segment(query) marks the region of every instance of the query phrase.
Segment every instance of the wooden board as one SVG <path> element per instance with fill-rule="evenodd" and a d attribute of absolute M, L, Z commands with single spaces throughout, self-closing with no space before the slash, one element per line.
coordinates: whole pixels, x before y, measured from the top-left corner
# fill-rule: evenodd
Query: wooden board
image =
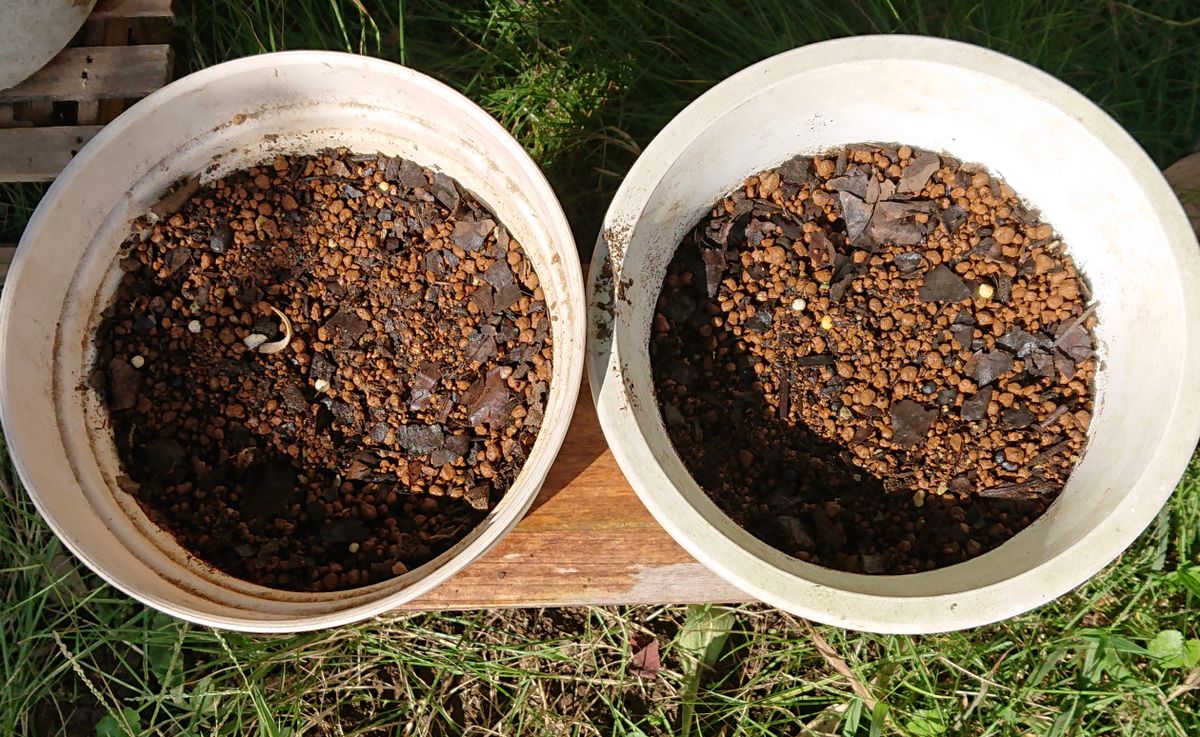
<path fill-rule="evenodd" d="M 118 18 L 173 18 L 173 0 L 98 0 L 88 20 L 106 20 Z"/>
<path fill-rule="evenodd" d="M 16 247 L 12 245 L 4 245 L 0 247 L 0 282 L 2 282 L 7 275 L 8 270 L 16 251 Z"/>
<path fill-rule="evenodd" d="M 63 169 L 78 150 L 100 130 L 102 126 L 90 125 L 71 126 L 36 127 L 0 129 L 0 182 L 39 181 L 51 181 Z"/>
<path fill-rule="evenodd" d="M 623 476 L 605 442 L 587 386 L 583 386 L 563 448 L 531 510 L 495 548 L 434 591 L 402 608 L 408 610 L 620 604 L 721 603 L 748 601 L 749 597 L 711 572 L 680 548 L 649 514 Z"/>
<path fill-rule="evenodd" d="M 1198 237 L 1200 237 L 1200 151 L 1182 159 L 1166 169 L 1164 175 L 1180 199 Z"/>
<path fill-rule="evenodd" d="M 0 90 L 0 103 L 12 103 L 45 100 L 87 100 L 140 98 L 163 86 L 169 80 L 171 65 L 171 47 L 165 44 L 135 46 L 101 46 L 65 49 L 47 65 L 23 82 L 6 90 Z"/>
<path fill-rule="evenodd" d="M 92 138 L 99 126 L 111 121 L 133 102 L 165 84 L 171 78 L 172 55 L 169 43 L 173 9 L 173 0 L 99 0 L 70 46 L 27 80 L 0 93 L 0 182 L 52 180 L 85 141 Z"/>

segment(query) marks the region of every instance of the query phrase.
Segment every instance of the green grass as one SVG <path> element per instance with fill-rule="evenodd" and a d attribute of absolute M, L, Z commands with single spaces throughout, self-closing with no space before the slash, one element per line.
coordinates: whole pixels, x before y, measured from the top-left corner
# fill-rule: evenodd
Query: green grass
<path fill-rule="evenodd" d="M 1084 587 L 1032 613 L 969 632 L 930 637 L 876 636 L 809 625 L 763 606 L 736 607 L 730 636 L 709 668 L 696 666 L 694 640 L 714 613 L 673 607 L 409 615 L 320 633 L 282 637 L 247 636 L 198 628 L 158 615 L 105 586 L 70 557 L 37 516 L 9 471 L 0 469 L 0 734 L 65 735 L 684 735 L 874 735 L 1200 735 L 1197 663 L 1176 654 L 1175 630 L 1187 641 L 1200 635 L 1200 465 L 1193 465 L 1168 507 L 1128 553 Z M 543 165 L 567 206 L 582 253 L 588 254 L 607 201 L 638 152 L 670 117 L 714 83 L 747 64 L 796 45 L 851 34 L 898 31 L 959 38 L 1012 54 L 1059 76 L 1111 112 L 1163 166 L 1186 154 L 1200 136 L 1200 8 L 1193 3 L 1060 0 L 821 1 L 809 0 L 608 2 L 573 0 L 390 3 L 350 0 L 213 0 L 179 5 L 179 73 L 254 52 L 301 48 L 337 48 L 403 61 L 457 86 L 502 121 Z M 0 241 L 17 238 L 43 188 L 7 185 L 0 188 Z M 652 637 L 663 646 L 662 669 L 653 681 L 630 674 L 630 657 Z"/>

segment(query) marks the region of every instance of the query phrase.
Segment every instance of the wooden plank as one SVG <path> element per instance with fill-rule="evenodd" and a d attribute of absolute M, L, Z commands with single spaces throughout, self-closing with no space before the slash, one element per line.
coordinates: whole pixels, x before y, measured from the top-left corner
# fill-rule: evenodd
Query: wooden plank
<path fill-rule="evenodd" d="M 89 19 L 128 18 L 170 18 L 174 16 L 173 7 L 173 0 L 99 0 L 94 7 Z"/>
<path fill-rule="evenodd" d="M 156 18 L 131 18 L 126 21 L 128 26 L 127 31 L 128 45 L 170 44 L 172 40 L 172 23 L 168 20 Z"/>
<path fill-rule="evenodd" d="M 408 610 L 451 609 L 516 606 L 566 606 L 616 604 L 721 603 L 748 601 L 748 596 L 709 571 L 678 546 L 647 511 L 624 478 L 605 442 L 589 393 L 584 386 L 564 445 L 531 511 L 493 550 L 427 595 L 402 608 Z"/>
<path fill-rule="evenodd" d="M 0 244 L 0 283 L 2 283 L 6 276 L 16 250 L 15 244 Z"/>
<path fill-rule="evenodd" d="M 38 128 L 17 128 L 0 130 L 0 182 L 31 181 L 48 181 L 53 179 L 66 165 L 77 151 L 100 130 L 102 126 L 59 126 Z"/>
<path fill-rule="evenodd" d="M 101 22 L 104 27 L 104 46 L 123 46 L 128 45 L 129 23 L 129 18 L 115 17 Z M 96 122 L 105 124 L 112 121 L 124 110 L 125 100 L 119 99 L 106 99 L 98 102 Z M 168 69 L 164 77 L 169 80 L 170 70 Z"/>
<path fill-rule="evenodd" d="M 89 16 L 83 27 L 81 32 L 75 37 L 74 42 L 76 46 L 97 46 L 106 45 L 104 39 L 107 23 L 105 18 L 97 18 L 94 14 Z"/>
<path fill-rule="evenodd" d="M 52 100 L 37 100 L 14 105 L 14 116 L 25 125 L 49 125 L 52 121 L 54 109 Z"/>
<path fill-rule="evenodd" d="M 1200 235 L 1200 151 L 1182 159 L 1165 170 L 1164 175 L 1175 191 L 1192 223 L 1198 238 Z"/>
<path fill-rule="evenodd" d="M 171 57 L 170 45 L 160 45 L 69 48 L 60 53 L 45 67 L 17 86 L 0 91 L 0 103 L 46 100 L 82 100 L 124 98 L 140 98 L 161 87 L 168 81 Z"/>
<path fill-rule="evenodd" d="M 100 101 L 96 100 L 85 100 L 79 102 L 77 107 L 75 123 L 81 126 L 92 125 L 96 123 L 98 119 Z"/>

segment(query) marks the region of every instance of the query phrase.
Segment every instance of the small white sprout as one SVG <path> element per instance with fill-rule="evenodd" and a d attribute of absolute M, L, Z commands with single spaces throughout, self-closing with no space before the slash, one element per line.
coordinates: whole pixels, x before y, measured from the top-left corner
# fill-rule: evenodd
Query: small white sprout
<path fill-rule="evenodd" d="M 268 343 L 261 342 L 257 347 L 258 352 L 265 354 L 274 354 L 286 348 L 290 342 L 293 336 L 293 328 L 290 320 L 283 312 L 270 305 L 266 305 L 280 319 L 284 334 L 283 337 L 276 341 Z"/>

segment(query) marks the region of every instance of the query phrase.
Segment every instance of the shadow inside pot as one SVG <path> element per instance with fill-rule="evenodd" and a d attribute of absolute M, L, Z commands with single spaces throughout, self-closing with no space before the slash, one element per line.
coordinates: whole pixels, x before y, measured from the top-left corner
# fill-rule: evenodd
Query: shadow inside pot
<path fill-rule="evenodd" d="M 811 427 L 787 407 L 816 402 L 846 413 L 839 399 L 846 382 L 833 372 L 827 356 L 805 357 L 776 377 L 760 350 L 754 350 L 740 328 L 721 319 L 720 298 L 707 295 L 705 265 L 699 248 L 685 240 L 670 262 L 657 304 L 649 347 L 657 403 L 670 441 L 694 480 L 723 512 L 758 539 L 790 555 L 815 564 L 858 573 L 901 574 L 932 570 L 973 558 L 1003 543 L 1038 517 L 1050 503 L 1047 499 L 1003 500 L 962 493 L 927 494 L 913 487 L 913 471 L 881 479 L 866 470 L 852 452 L 866 437 L 836 443 L 829 435 L 841 430 L 836 420 L 822 428 Z M 821 372 L 815 390 L 788 383 L 787 375 L 801 376 L 807 372 Z M 739 263 L 738 251 L 744 244 L 732 237 L 728 263 Z M 870 359 L 866 355 L 841 358 L 854 363 Z"/>

